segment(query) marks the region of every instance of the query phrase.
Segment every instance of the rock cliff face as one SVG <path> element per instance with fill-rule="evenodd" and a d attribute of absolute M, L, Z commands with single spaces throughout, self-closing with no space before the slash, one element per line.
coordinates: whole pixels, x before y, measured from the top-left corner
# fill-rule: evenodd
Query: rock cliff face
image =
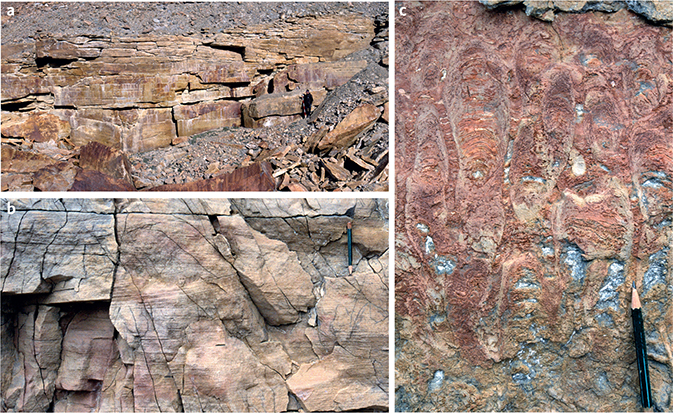
<path fill-rule="evenodd" d="M 673 72 L 670 28 L 650 24 L 625 9 L 612 13 L 557 13 L 551 23 L 529 17 L 519 8 L 489 10 L 477 2 L 400 3 L 407 15 L 396 17 L 396 172 L 396 405 L 399 410 L 606 410 L 638 410 L 640 398 L 630 315 L 630 285 L 635 280 L 643 301 L 653 397 L 657 410 L 673 409 L 673 244 Z"/>
<path fill-rule="evenodd" d="M 2 215 L 2 409 L 8 411 L 266 411 L 388 409 L 388 209 L 387 200 L 355 200 L 75 199 L 10 200 L 17 212 Z M 354 273 L 348 276 L 346 241 L 347 210 L 353 206 Z"/>
<path fill-rule="evenodd" d="M 387 50 L 387 34 L 376 37 L 387 24 L 386 8 L 375 3 L 368 7 L 351 7 L 337 3 L 326 6 L 283 6 L 263 4 L 188 5 L 183 3 L 142 5 L 133 3 L 97 5 L 83 3 L 68 5 L 16 5 L 15 16 L 3 16 L 2 81 L 3 190 L 71 190 L 81 167 L 108 174 L 106 170 L 88 168 L 79 161 L 80 149 L 92 141 L 120 151 L 126 156 L 185 144 L 191 137 L 211 130 L 244 126 L 251 128 L 282 126 L 301 119 L 301 95 L 308 89 L 314 95 L 314 107 L 319 107 L 329 93 L 372 64 L 379 66 L 382 60 L 364 51 L 385 40 Z M 139 176 L 129 184 L 137 188 L 178 182 L 154 182 L 141 175 L 145 165 L 136 165 L 138 171 L 132 171 L 129 164 L 128 175 Z M 65 14 L 80 15 L 85 24 L 75 27 L 62 18 L 49 23 L 44 31 L 37 22 Z M 232 166 L 210 170 L 231 169 L 243 164 L 246 151 L 231 159 L 216 159 Z M 137 14 L 140 8 L 146 17 L 134 22 L 128 13 Z M 250 22 L 246 25 L 235 24 L 236 15 Z M 55 184 L 49 175 L 69 177 Z M 210 14 L 212 28 L 201 16 Z M 218 144 L 241 144 L 224 140 Z M 148 23 L 142 20 L 158 15 Z M 281 144 L 271 141 L 269 147 Z"/>

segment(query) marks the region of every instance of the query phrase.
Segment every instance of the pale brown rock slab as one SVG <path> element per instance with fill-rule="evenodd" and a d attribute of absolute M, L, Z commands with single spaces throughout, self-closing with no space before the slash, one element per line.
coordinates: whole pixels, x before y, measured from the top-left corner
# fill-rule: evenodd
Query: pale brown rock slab
<path fill-rule="evenodd" d="M 223 127 L 241 126 L 241 104 L 237 102 L 217 101 L 219 102 L 204 102 L 186 106 L 182 105 L 173 107 L 173 115 L 177 122 L 177 132 L 178 136 L 189 136 L 206 131 Z"/>
<path fill-rule="evenodd" d="M 314 364 L 304 364 L 287 382 L 290 389 L 297 397 L 304 408 L 309 411 L 316 411 L 353 410 L 361 408 L 382 408 L 388 404 L 388 397 L 385 391 L 381 389 L 372 391 L 371 385 L 367 381 L 377 374 L 371 365 L 365 367 L 361 361 L 339 347 L 335 347 L 333 353 Z M 357 371 L 352 370 L 354 365 L 358 365 Z M 363 379 L 364 383 L 357 379 Z"/>
<path fill-rule="evenodd" d="M 365 104 L 358 107 L 345 117 L 332 131 L 328 132 L 326 136 L 321 139 L 317 146 L 319 150 L 325 150 L 333 148 L 342 148 L 351 146 L 357 138 L 359 134 L 371 127 L 376 120 L 380 117 L 381 111 L 375 106 L 371 104 Z"/>
<path fill-rule="evenodd" d="M 282 412 L 286 409 L 288 401 L 287 388 L 282 378 L 276 372 L 260 363 L 247 345 L 241 340 L 228 336 L 219 323 L 207 322 L 197 322 L 187 328 L 187 338 L 192 344 L 185 356 L 184 380 L 189 384 L 182 395 L 185 410 L 209 410 Z"/>
<path fill-rule="evenodd" d="M 291 324 L 299 321 L 300 312 L 305 312 L 315 304 L 310 275 L 303 270 L 295 253 L 290 251 L 283 242 L 270 239 L 257 231 L 251 230 L 240 215 L 228 217 L 222 217 L 219 222 L 222 233 L 228 240 L 235 258 L 232 263 L 255 304 L 268 324 L 273 325 Z"/>
<path fill-rule="evenodd" d="M 231 215 L 231 208 L 229 200 L 225 199 L 199 198 L 142 198 L 140 199 L 124 199 L 117 203 L 116 208 L 119 213 L 140 213 L 163 214 L 187 214 L 210 215 Z"/>

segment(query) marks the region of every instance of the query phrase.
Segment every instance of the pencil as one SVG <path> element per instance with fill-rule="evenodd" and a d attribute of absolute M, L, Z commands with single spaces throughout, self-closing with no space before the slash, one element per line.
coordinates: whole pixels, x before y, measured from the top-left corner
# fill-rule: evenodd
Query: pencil
<path fill-rule="evenodd" d="M 348 267 L 349 275 L 352 275 L 353 271 L 352 258 L 352 219 L 354 218 L 354 214 L 356 206 L 355 204 L 354 206 L 350 208 L 346 211 L 346 215 L 351 219 L 347 224 L 347 229 L 348 251 Z"/>
<path fill-rule="evenodd" d="M 651 408 L 651 396 L 648 367 L 646 344 L 644 332 L 641 305 L 634 281 L 632 287 L 632 298 L 631 303 L 634 334 L 638 371 L 640 386 L 642 407 L 646 408 Z"/>
<path fill-rule="evenodd" d="M 347 229 L 348 251 L 348 265 L 349 275 L 351 275 L 353 270 L 352 263 L 352 223 L 348 221 L 347 225 Z"/>

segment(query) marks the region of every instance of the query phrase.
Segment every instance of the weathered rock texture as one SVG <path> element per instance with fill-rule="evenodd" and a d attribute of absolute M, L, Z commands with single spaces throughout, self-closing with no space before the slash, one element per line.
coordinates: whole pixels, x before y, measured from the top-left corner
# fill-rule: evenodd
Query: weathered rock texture
<path fill-rule="evenodd" d="M 33 160 L 34 170 L 3 169 L 3 190 L 68 190 L 73 186 L 70 178 L 48 186 L 38 178 L 55 163 L 63 162 L 72 169 L 86 166 L 76 161 L 80 148 L 94 141 L 129 155 L 164 148 L 186 142 L 190 136 L 216 129 L 244 126 L 254 128 L 289 124 L 301 118 L 301 95 L 306 89 L 312 92 L 316 109 L 323 102 L 327 94 L 347 82 L 371 63 L 361 52 L 382 40 L 377 34 L 383 26 L 375 18 L 387 10 L 384 4 L 355 7 L 340 3 L 325 6 L 297 5 L 296 10 L 273 4 L 230 4 L 210 5 L 170 4 L 104 4 L 34 5 L 9 3 L 16 8 L 13 16 L 3 16 L 2 73 L 2 111 L 3 164 L 13 165 L 27 154 L 47 157 Z M 158 16 L 148 23 L 156 27 L 147 28 L 130 16 L 142 8 L 146 16 Z M 80 15 L 86 27 L 74 27 L 68 15 Z M 62 16 L 43 28 L 34 22 L 52 19 L 56 13 Z M 250 24 L 234 23 L 237 14 L 245 14 Z M 211 13 L 213 28 L 201 15 Z M 12 144 L 13 153 L 3 149 Z M 118 27 L 111 20 L 123 20 Z M 183 21 L 188 14 L 190 22 Z"/>
<path fill-rule="evenodd" d="M 615 12 L 623 9 L 627 9 L 637 14 L 654 23 L 667 25 L 669 26 L 673 25 L 673 6 L 670 1 L 664 0 L 606 0 L 602 1 L 576 0 L 549 0 L 545 1 L 527 0 L 478 0 L 483 4 L 490 8 L 495 8 L 505 6 L 523 5 L 527 15 L 535 17 L 545 21 L 554 21 L 555 13 L 562 12 L 585 12 L 590 11 Z"/>
<path fill-rule="evenodd" d="M 641 408 L 630 315 L 630 285 L 635 280 L 643 301 L 653 399 L 657 410 L 670 411 L 673 407 L 673 140 L 671 28 L 652 25 L 624 9 L 614 13 L 558 13 L 552 23 L 529 17 L 519 8 L 491 11 L 477 2 L 402 3 L 408 15 L 396 17 L 397 192 L 396 197 L 396 406 L 399 410 L 632 411 Z"/>
<path fill-rule="evenodd" d="M 2 363 L 1 390 L 3 411 L 257 411 L 388 409 L 388 209 L 387 200 L 366 200 L 82 199 L 8 200 L 16 209 L 15 214 L 2 213 Z M 348 276 L 346 238 L 347 209 L 353 207 L 354 274 Z"/>

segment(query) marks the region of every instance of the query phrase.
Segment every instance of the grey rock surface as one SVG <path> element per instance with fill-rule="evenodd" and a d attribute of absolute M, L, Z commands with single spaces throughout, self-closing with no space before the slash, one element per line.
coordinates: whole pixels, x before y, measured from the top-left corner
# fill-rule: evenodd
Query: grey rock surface
<path fill-rule="evenodd" d="M 492 9 L 503 7 L 509 7 L 519 5 L 523 5 L 527 15 L 535 17 L 545 21 L 554 21 L 554 12 L 565 12 L 576 13 L 594 11 L 607 12 L 609 13 L 618 11 L 625 8 L 656 24 L 660 24 L 669 26 L 673 26 L 673 3 L 667 0 L 625 0 L 590 1 L 584 0 L 577 1 L 569 0 L 553 0 L 549 1 L 527 0 L 480 0 L 481 3 Z"/>

